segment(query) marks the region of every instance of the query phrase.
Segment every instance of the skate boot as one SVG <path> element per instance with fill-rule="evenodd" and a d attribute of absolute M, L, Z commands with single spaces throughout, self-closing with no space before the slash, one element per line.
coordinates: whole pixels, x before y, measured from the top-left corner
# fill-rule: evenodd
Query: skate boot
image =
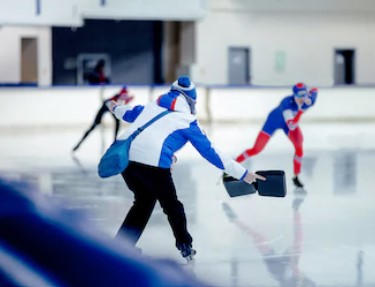
<path fill-rule="evenodd" d="M 292 178 L 293 180 L 294 185 L 297 187 L 303 188 L 304 186 L 300 180 L 299 180 L 298 176 L 296 176 Z"/>
<path fill-rule="evenodd" d="M 182 244 L 178 246 L 179 251 L 180 250 L 182 257 L 184 257 L 188 262 L 193 260 L 194 255 L 196 254 L 196 250 L 192 249 L 192 248 L 191 244 Z"/>

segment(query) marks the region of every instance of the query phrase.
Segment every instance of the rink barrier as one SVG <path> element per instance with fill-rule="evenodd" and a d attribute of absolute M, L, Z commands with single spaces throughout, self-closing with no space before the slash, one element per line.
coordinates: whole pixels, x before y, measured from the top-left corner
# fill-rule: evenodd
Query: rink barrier
<path fill-rule="evenodd" d="M 97 111 L 101 105 L 102 99 L 108 98 L 120 90 L 121 85 L 111 85 L 107 86 L 66 86 L 45 88 L 27 87 L 6 87 L 0 88 L 0 128 L 31 127 L 35 128 L 44 127 L 54 128 L 59 127 L 87 126 L 92 122 Z M 263 122 L 271 110 L 279 104 L 283 97 L 290 94 L 290 87 L 258 87 L 198 86 L 197 117 L 203 123 L 243 123 Z M 375 114 L 373 110 L 375 99 L 375 87 L 351 87 L 320 88 L 316 105 L 303 116 L 303 122 L 338 122 L 375 121 Z M 169 89 L 169 85 L 159 86 L 149 86 L 135 85 L 129 87 L 130 94 L 134 94 L 135 98 L 132 105 L 143 105 L 157 97 Z M 111 116 L 105 116 L 104 124 L 112 125 Z"/>

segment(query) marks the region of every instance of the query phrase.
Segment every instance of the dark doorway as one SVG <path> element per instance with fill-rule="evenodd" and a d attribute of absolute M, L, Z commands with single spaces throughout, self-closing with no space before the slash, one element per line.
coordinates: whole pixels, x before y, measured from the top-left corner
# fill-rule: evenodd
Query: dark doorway
<path fill-rule="evenodd" d="M 33 83 L 38 84 L 38 49 L 37 38 L 21 38 L 21 83 Z"/>
<path fill-rule="evenodd" d="M 125 20 L 121 21 L 107 20 L 90 20 L 85 20 L 85 25 L 77 28 L 57 27 L 52 27 L 53 65 L 53 85 L 64 85 L 81 84 L 76 80 L 81 78 L 79 69 L 82 64 L 90 66 L 92 61 L 94 64 L 97 56 L 101 57 L 104 55 L 111 62 L 106 64 L 107 74 L 110 74 L 112 84 L 150 84 L 163 82 L 162 73 L 162 55 L 161 51 L 163 34 L 161 21 L 139 21 Z"/>
<path fill-rule="evenodd" d="M 335 85 L 349 85 L 355 83 L 355 49 L 336 49 L 334 56 L 334 75 Z"/>
<path fill-rule="evenodd" d="M 250 84 L 250 73 L 249 69 L 250 57 L 250 52 L 249 48 L 233 47 L 229 47 L 228 60 L 228 84 L 233 85 L 245 85 Z"/>

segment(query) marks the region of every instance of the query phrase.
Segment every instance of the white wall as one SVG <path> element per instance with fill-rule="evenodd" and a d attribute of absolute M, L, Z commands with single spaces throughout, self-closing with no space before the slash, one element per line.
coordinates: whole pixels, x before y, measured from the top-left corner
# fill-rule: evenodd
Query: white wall
<path fill-rule="evenodd" d="M 108 86 L 103 88 L 99 87 L 74 87 L 44 88 L 0 88 L 0 127 L 9 129 L 46 127 L 50 128 L 86 126 L 91 124 L 97 111 L 100 107 L 102 99 L 111 97 L 119 90 L 121 86 Z M 290 88 L 209 88 L 199 87 L 198 92 L 198 98 L 197 109 L 198 119 L 202 121 L 223 122 L 241 122 L 261 124 L 266 118 L 268 114 L 286 95 L 290 94 Z M 375 103 L 375 88 L 356 88 L 321 88 L 316 105 L 303 116 L 303 121 L 327 121 L 349 122 L 358 121 L 375 121 L 374 107 Z M 143 105 L 151 100 L 155 100 L 158 96 L 168 90 L 170 86 L 163 86 L 152 88 L 145 86 L 130 86 L 129 91 L 136 97 L 132 105 Z M 107 116 L 103 123 L 112 123 L 111 117 Z"/>
<path fill-rule="evenodd" d="M 120 19 L 157 20 L 192 20 L 202 18 L 205 14 L 207 10 L 206 0 L 189 0 L 187 5 L 187 0 L 159 0 L 145 1 L 123 0 L 113 0 L 109 1 L 107 0 L 105 5 L 101 5 L 101 1 L 85 0 L 81 0 L 79 4 L 82 14 L 84 18 Z"/>
<path fill-rule="evenodd" d="M 107 19 L 117 19 L 158 20 L 192 20 L 202 18 L 205 14 L 207 10 L 207 0 L 189 0 L 188 6 L 186 0 L 159 0 L 145 1 L 123 0 L 108 0 L 104 1 L 96 0 L 47 0 L 39 0 L 39 2 L 35 0 L 0 0 L 0 25 L 33 25 L 66 26 L 70 27 L 75 26 L 82 26 L 84 18 Z M 38 2 L 40 9 L 38 9 Z"/>
<path fill-rule="evenodd" d="M 0 25 L 30 25 L 37 26 L 41 25 L 56 26 L 78 26 L 82 25 L 82 18 L 78 6 L 79 0 L 50 0 L 46 1 L 40 0 L 40 10 L 37 9 L 37 0 L 0 0 Z"/>
<path fill-rule="evenodd" d="M 46 85 L 50 85 L 52 81 L 52 63 L 51 32 L 51 28 L 47 27 L 24 27 L 18 26 L 16 27 L 4 26 L 0 28 L 0 82 L 17 83 L 21 82 L 21 37 L 36 37 L 38 42 L 37 46 L 38 52 L 38 73 L 39 85 L 45 86 Z"/>
<path fill-rule="evenodd" d="M 375 83 L 375 18 L 374 13 L 329 13 L 300 11 L 296 13 L 290 12 L 265 12 L 253 13 L 246 11 L 212 9 L 205 19 L 196 22 L 196 57 L 197 61 L 193 77 L 196 82 L 211 84 L 227 84 L 228 72 L 227 64 L 228 48 L 232 46 L 247 47 L 251 49 L 251 62 L 250 69 L 252 77 L 252 84 L 259 85 L 289 85 L 298 81 L 302 81 L 312 85 L 325 85 L 329 86 L 333 84 L 333 57 L 335 48 L 349 48 L 356 49 L 356 84 L 363 84 Z M 285 69 L 281 71 L 276 71 L 276 53 L 282 53 L 286 56 Z"/>
<path fill-rule="evenodd" d="M 271 110 L 278 106 L 282 99 L 286 96 L 291 94 L 290 88 L 215 88 L 210 90 L 209 99 L 209 105 L 213 122 L 263 122 Z M 338 88 L 319 88 L 319 94 L 315 105 L 303 115 L 303 121 L 328 121 L 342 122 L 363 121 L 371 121 L 375 120 L 375 114 L 374 110 L 375 100 L 375 88 L 358 88 L 354 87 L 350 88 L 344 87 Z"/>
<path fill-rule="evenodd" d="M 316 0 L 313 1 L 309 0 L 279 0 L 275 1 L 253 0 L 212 0 L 210 3 L 210 9 L 219 10 L 235 10 L 245 12 L 269 12 L 292 11 L 299 12 L 303 11 L 318 12 L 333 12 L 338 13 L 347 12 L 351 13 L 356 12 L 375 12 L 375 4 L 373 0 Z"/>
<path fill-rule="evenodd" d="M 86 125 L 91 124 L 96 114 L 102 103 L 102 99 L 111 97 L 120 90 L 121 86 L 111 86 L 104 89 L 100 87 L 85 87 L 41 88 L 0 88 L 0 117 L 4 120 L 0 127 L 11 128 L 27 127 L 25 128 L 46 127 L 50 128 L 57 127 L 64 127 Z M 149 88 L 134 88 L 130 89 L 137 97 L 133 104 L 146 104 L 149 100 Z M 111 121 L 110 116 L 105 119 Z"/>

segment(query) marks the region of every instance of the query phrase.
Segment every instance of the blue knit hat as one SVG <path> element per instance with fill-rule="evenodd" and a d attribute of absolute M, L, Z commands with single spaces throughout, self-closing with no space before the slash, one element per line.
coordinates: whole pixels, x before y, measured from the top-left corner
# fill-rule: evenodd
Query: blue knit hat
<path fill-rule="evenodd" d="M 307 88 L 305 84 L 303 83 L 297 83 L 297 84 L 293 86 L 293 93 L 295 97 L 301 98 L 305 96 L 306 94 L 307 96 Z"/>
<path fill-rule="evenodd" d="M 196 89 L 194 83 L 193 84 L 188 76 L 181 76 L 172 84 L 171 89 L 172 90 L 176 90 L 186 95 L 195 101 L 196 101 L 197 97 Z"/>

